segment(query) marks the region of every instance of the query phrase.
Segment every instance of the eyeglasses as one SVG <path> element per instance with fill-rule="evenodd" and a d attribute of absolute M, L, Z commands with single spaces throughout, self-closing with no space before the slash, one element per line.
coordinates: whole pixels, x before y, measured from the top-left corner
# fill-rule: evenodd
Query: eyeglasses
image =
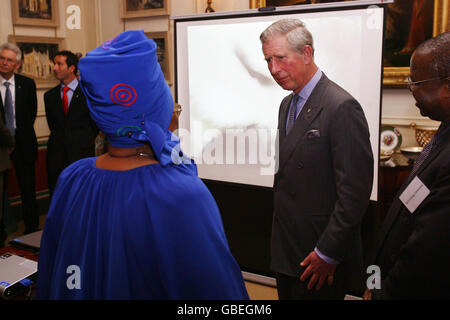
<path fill-rule="evenodd" d="M 12 59 L 0 56 L 0 63 L 3 63 L 5 60 L 8 64 L 12 64 L 11 65 L 15 63 L 16 61 Z"/>
<path fill-rule="evenodd" d="M 440 80 L 445 80 L 450 79 L 450 77 L 442 78 L 435 78 L 423 80 L 417 81 L 412 81 L 410 76 L 409 75 L 406 79 L 406 82 L 409 90 L 413 90 L 411 89 L 413 88 L 421 84 L 421 83 L 433 81 Z"/>

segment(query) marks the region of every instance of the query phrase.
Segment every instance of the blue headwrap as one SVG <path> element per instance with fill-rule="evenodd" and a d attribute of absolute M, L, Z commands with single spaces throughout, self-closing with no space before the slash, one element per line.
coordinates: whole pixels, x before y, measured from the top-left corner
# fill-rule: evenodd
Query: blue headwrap
<path fill-rule="evenodd" d="M 141 31 L 127 31 L 110 40 L 88 53 L 86 57 L 81 59 L 79 63 L 80 75 L 80 86 L 86 97 L 92 118 L 96 123 L 101 131 L 106 134 L 110 144 L 116 147 L 134 147 L 139 146 L 146 142 L 150 143 L 157 159 L 164 166 L 172 162 L 179 163 L 182 156 L 179 146 L 179 139 L 168 130 L 173 111 L 173 99 L 157 59 L 156 51 L 157 47 L 154 41 L 150 39 Z"/>

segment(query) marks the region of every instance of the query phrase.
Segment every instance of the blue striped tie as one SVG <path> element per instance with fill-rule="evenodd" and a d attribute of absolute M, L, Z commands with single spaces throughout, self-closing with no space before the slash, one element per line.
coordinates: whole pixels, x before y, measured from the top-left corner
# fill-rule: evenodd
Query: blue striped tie
<path fill-rule="evenodd" d="M 289 112 L 288 118 L 288 122 L 286 128 L 286 135 L 287 135 L 294 125 L 294 123 L 296 118 L 296 114 L 298 106 L 299 96 L 296 94 L 295 94 L 292 100 L 292 101 Z"/>
<path fill-rule="evenodd" d="M 8 128 L 11 132 L 13 136 L 15 135 L 14 120 L 13 105 L 11 92 L 9 88 L 10 83 L 6 81 L 5 80 L 4 84 L 6 88 L 5 97 L 5 121 Z"/>

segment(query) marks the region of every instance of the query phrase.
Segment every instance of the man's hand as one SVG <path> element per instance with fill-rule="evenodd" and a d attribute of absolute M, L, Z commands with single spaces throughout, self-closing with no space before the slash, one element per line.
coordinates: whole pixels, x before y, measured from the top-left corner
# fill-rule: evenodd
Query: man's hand
<path fill-rule="evenodd" d="M 368 289 L 367 288 L 363 295 L 362 299 L 365 300 L 371 300 L 371 291 Z"/>
<path fill-rule="evenodd" d="M 308 290 L 312 290 L 314 286 L 317 282 L 316 290 L 320 290 L 324 283 L 327 278 L 328 285 L 332 285 L 334 278 L 334 273 L 336 269 L 336 264 L 329 264 L 323 260 L 317 255 L 315 251 L 313 251 L 299 264 L 307 269 L 303 273 L 300 278 L 301 281 L 304 281 L 310 277 L 311 277 L 307 286 Z"/>

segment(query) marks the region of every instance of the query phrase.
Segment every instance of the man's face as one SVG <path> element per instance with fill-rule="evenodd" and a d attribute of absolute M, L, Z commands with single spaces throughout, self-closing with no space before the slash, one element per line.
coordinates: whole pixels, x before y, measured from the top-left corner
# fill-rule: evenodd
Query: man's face
<path fill-rule="evenodd" d="M 75 66 L 70 66 L 69 68 L 66 62 L 66 57 L 61 55 L 57 55 L 54 59 L 54 66 L 53 70 L 56 78 L 57 79 L 62 82 L 70 80 L 75 76 L 74 73 Z"/>
<path fill-rule="evenodd" d="M 14 51 L 7 49 L 5 49 L 0 52 L 0 75 L 4 78 L 8 80 L 10 79 L 16 69 L 20 66 L 20 62 L 16 61 L 17 55 Z"/>
<path fill-rule="evenodd" d="M 263 44 L 263 51 L 265 59 L 268 65 L 268 68 L 275 81 L 284 89 L 293 91 L 296 93 L 300 92 L 307 82 L 306 76 L 307 74 L 306 69 L 306 65 L 310 60 L 304 53 L 300 54 L 289 46 L 286 35 L 275 35 Z"/>
<path fill-rule="evenodd" d="M 424 82 L 416 85 L 412 85 L 411 90 L 416 101 L 416 105 L 420 110 L 421 114 L 437 121 L 444 121 L 450 118 L 450 104 L 449 106 L 450 92 L 449 85 L 440 80 L 434 80 L 432 81 Z M 439 78 L 439 76 L 435 70 L 431 67 L 432 63 L 430 54 L 416 53 L 413 54 L 411 61 L 411 81 L 418 81 Z"/>

